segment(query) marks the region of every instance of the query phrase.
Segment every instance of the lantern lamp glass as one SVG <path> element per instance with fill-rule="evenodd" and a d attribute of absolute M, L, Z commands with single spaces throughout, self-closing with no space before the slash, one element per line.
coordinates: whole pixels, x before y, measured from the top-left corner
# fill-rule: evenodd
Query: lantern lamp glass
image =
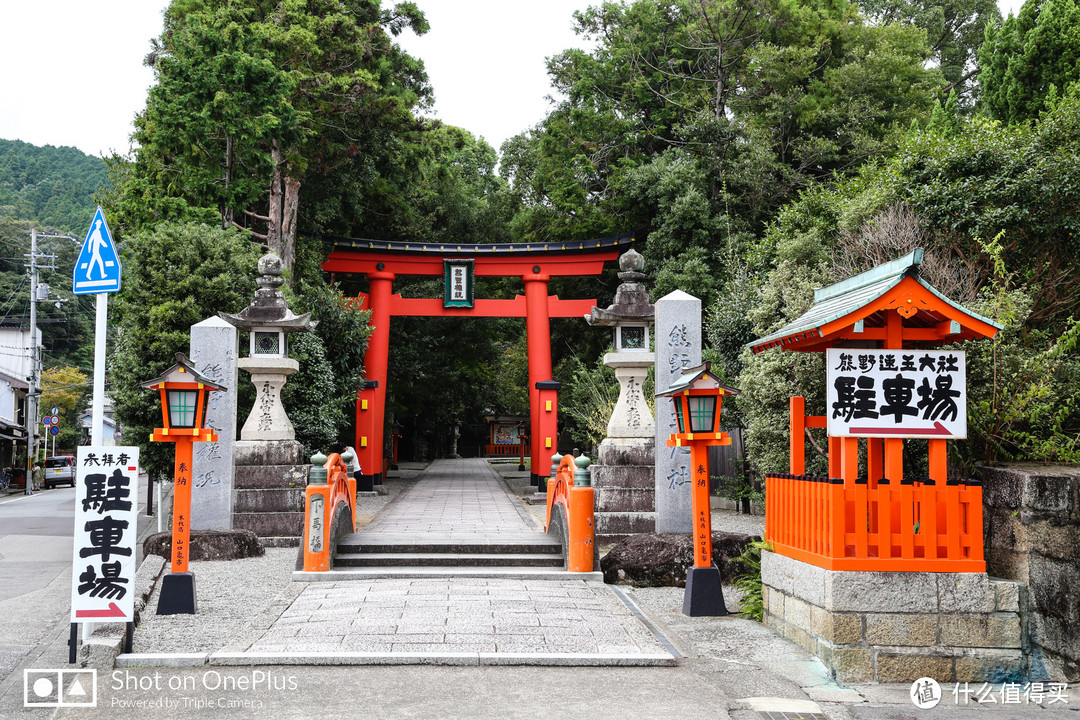
<path fill-rule="evenodd" d="M 176 428 L 194 428 L 198 396 L 198 390 L 190 389 L 169 389 L 166 393 L 170 426 Z"/>
<path fill-rule="evenodd" d="M 645 326 L 620 326 L 617 338 L 617 350 L 648 351 L 648 346 L 647 331 Z"/>
<path fill-rule="evenodd" d="M 282 342 L 282 333 L 277 332 L 253 331 L 253 346 L 252 350 L 253 354 L 265 356 L 276 356 L 283 355 Z"/>
<path fill-rule="evenodd" d="M 675 396 L 673 399 L 678 431 L 680 433 L 684 433 L 686 432 L 684 424 L 683 403 L 681 396 Z"/>
<path fill-rule="evenodd" d="M 713 395 L 692 395 L 687 398 L 690 418 L 691 433 L 705 433 L 714 432 L 715 424 L 716 404 L 717 398 Z"/>

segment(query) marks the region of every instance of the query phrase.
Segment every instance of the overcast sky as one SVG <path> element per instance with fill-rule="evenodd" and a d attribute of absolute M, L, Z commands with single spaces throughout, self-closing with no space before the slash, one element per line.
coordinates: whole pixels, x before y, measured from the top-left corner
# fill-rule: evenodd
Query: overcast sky
<path fill-rule="evenodd" d="M 141 64 L 152 38 L 160 33 L 165 0 L 0 0 L 0 66 L 4 75 L 0 93 L 0 139 L 18 139 L 38 145 L 72 145 L 91 155 L 128 151 L 132 117 L 142 108 L 153 74 Z M 545 98 L 551 93 L 545 70 L 545 58 L 582 42 L 572 31 L 572 13 L 599 0 L 545 0 L 542 4 L 508 0 L 415 0 L 430 21 L 431 31 L 418 39 L 408 31 L 398 40 L 410 53 L 424 59 L 436 96 L 435 115 L 448 123 L 464 127 L 498 148 L 503 141 L 541 121 L 549 106 Z M 1017 9 L 1022 0 L 998 0 L 1004 14 Z"/>

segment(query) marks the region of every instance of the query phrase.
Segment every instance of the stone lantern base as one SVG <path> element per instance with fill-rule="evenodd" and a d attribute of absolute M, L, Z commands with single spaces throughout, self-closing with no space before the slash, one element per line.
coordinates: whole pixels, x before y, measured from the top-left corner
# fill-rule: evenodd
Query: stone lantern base
<path fill-rule="evenodd" d="M 303 529 L 305 490 L 310 466 L 304 457 L 303 446 L 296 440 L 240 441 L 235 444 L 234 482 L 235 486 L 233 528 L 254 531 L 264 546 L 297 546 L 301 540 Z"/>
<path fill-rule="evenodd" d="M 598 541 L 618 541 L 635 534 L 655 532 L 654 440 L 650 438 L 607 438 L 600 444 L 597 462 L 591 466 L 592 482 L 595 494 L 595 517 L 596 537 Z"/>

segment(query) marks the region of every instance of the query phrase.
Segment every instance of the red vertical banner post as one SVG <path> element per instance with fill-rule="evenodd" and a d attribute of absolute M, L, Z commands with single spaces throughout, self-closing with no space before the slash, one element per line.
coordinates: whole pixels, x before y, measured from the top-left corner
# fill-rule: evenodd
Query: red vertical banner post
<path fill-rule="evenodd" d="M 540 478 L 547 471 L 548 459 L 555 450 L 555 444 L 549 450 L 545 445 L 545 437 L 540 427 L 546 413 L 542 409 L 538 382 L 549 381 L 552 375 L 550 323 L 548 301 L 548 284 L 550 276 L 542 273 L 541 265 L 534 265 L 531 272 L 522 276 L 525 291 L 529 389 L 532 436 L 530 456 L 531 468 L 531 484 L 537 486 L 540 493 Z"/>
<path fill-rule="evenodd" d="M 800 396 L 792 396 L 789 400 L 789 414 L 790 436 L 789 440 L 790 452 L 790 473 L 794 475 L 805 475 L 805 398 Z"/>
<path fill-rule="evenodd" d="M 830 478 L 840 478 L 842 474 L 841 469 L 841 438 L 832 436 L 829 436 L 827 440 L 827 450 L 828 472 Z"/>
<path fill-rule="evenodd" d="M 561 383 L 550 380 L 535 383 L 538 400 L 538 420 L 533 432 L 534 442 L 539 442 L 541 455 L 545 458 L 558 451 L 558 392 L 561 387 Z M 534 465 L 537 471 L 537 493 L 546 493 L 549 477 L 544 474 L 543 468 Z"/>

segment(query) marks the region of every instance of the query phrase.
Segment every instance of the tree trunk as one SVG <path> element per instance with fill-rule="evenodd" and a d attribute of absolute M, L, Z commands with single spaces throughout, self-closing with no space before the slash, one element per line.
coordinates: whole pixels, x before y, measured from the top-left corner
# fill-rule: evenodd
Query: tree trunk
<path fill-rule="evenodd" d="M 725 91 L 726 93 L 724 71 L 724 50 L 723 41 L 721 38 L 717 44 L 717 86 L 716 90 L 717 94 L 714 111 L 714 116 L 717 121 L 722 120 L 726 114 Z"/>
<path fill-rule="evenodd" d="M 286 269 L 291 269 L 295 255 L 295 240 L 301 181 L 292 176 L 291 169 L 279 144 L 275 140 L 271 154 L 274 164 L 274 172 L 271 184 L 268 217 L 267 244 L 274 253 L 278 255 Z"/>
<path fill-rule="evenodd" d="M 283 259 L 282 244 L 282 210 L 284 203 L 283 165 L 285 164 L 284 153 L 275 140 L 272 149 L 272 156 L 274 169 L 270 187 L 267 234 L 267 244 L 273 252 Z"/>
<path fill-rule="evenodd" d="M 300 181 L 286 174 L 284 178 L 284 199 L 282 211 L 281 232 L 281 250 L 279 254 L 286 269 L 290 269 L 293 265 L 295 254 L 295 239 L 299 197 Z"/>
<path fill-rule="evenodd" d="M 222 207 L 222 217 L 223 227 L 229 227 L 235 223 L 233 209 L 228 197 L 233 175 L 234 163 L 234 138 L 230 135 L 226 136 L 225 159 L 225 200 Z"/>

